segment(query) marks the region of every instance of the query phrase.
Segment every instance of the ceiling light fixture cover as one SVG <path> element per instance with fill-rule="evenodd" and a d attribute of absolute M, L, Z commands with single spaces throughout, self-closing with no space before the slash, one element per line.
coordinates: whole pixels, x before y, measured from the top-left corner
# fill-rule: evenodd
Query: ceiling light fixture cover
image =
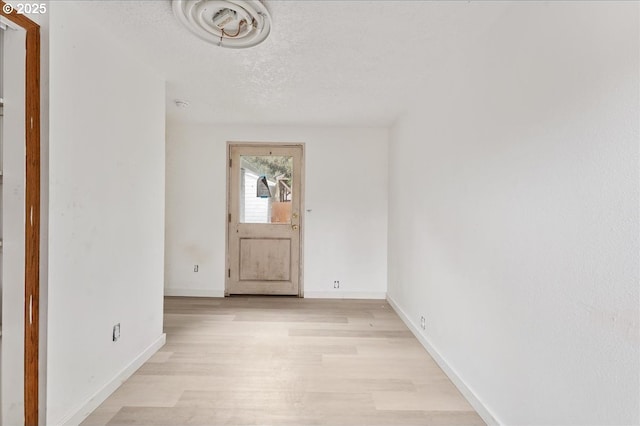
<path fill-rule="evenodd" d="M 269 12 L 261 1 L 257 0 L 171 0 L 174 13 L 180 22 L 195 35 L 204 40 L 222 47 L 233 48 L 248 48 L 259 44 L 265 40 L 270 33 L 271 25 L 271 18 Z"/>

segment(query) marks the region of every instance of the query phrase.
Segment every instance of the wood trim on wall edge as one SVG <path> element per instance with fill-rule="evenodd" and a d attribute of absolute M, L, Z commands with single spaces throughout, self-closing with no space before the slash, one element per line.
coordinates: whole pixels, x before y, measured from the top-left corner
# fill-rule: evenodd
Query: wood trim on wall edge
<path fill-rule="evenodd" d="M 25 82 L 25 152 L 26 156 L 25 197 L 25 277 L 24 288 L 25 292 L 24 321 L 24 425 L 31 426 L 38 426 L 38 402 L 39 322 L 39 293 L 40 237 L 40 72 L 40 26 L 25 16 L 17 13 L 15 10 L 8 14 L 4 10 L 5 2 L 0 0 L 1 15 L 15 24 L 25 29 L 26 33 Z"/>

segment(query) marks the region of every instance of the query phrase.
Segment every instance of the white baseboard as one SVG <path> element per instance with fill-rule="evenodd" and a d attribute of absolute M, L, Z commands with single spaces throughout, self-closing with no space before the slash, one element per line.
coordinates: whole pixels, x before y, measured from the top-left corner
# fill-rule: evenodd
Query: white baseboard
<path fill-rule="evenodd" d="M 386 292 L 353 292 L 331 291 L 304 291 L 304 297 L 307 298 L 345 299 L 373 299 L 382 300 L 386 299 Z M 177 297 L 211 297 L 218 298 L 225 297 L 224 290 L 196 289 L 187 289 L 165 288 L 164 296 Z"/>
<path fill-rule="evenodd" d="M 426 350 L 472 406 L 484 421 L 489 425 L 500 425 L 501 423 L 497 420 L 495 415 L 488 409 L 451 366 L 445 360 L 426 337 L 420 332 L 417 325 L 412 322 L 406 314 L 393 299 L 393 298 L 387 295 L 387 301 Z"/>
<path fill-rule="evenodd" d="M 164 293 L 165 296 L 182 297 L 208 297 L 219 298 L 225 296 L 224 290 L 198 289 L 185 289 L 169 288 L 165 288 Z"/>
<path fill-rule="evenodd" d="M 59 424 L 67 426 L 74 426 L 78 425 L 85 419 L 132 375 L 139 368 L 166 343 L 166 334 L 163 334 L 114 377 L 101 389 L 83 403 L 80 407 L 73 411 L 60 421 Z"/>
<path fill-rule="evenodd" d="M 313 298 L 336 299 L 371 299 L 382 300 L 386 299 L 386 292 L 343 292 L 338 290 L 336 291 L 304 291 L 304 298 Z"/>

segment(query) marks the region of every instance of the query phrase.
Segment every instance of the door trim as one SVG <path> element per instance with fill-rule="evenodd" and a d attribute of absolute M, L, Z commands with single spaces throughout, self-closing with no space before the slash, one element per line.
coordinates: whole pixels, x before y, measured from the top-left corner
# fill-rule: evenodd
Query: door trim
<path fill-rule="evenodd" d="M 305 143 L 269 142 L 250 142 L 228 141 L 226 152 L 226 204 L 224 220 L 225 234 L 225 263 L 224 278 L 225 288 L 224 293 L 225 297 L 229 296 L 228 286 L 228 282 L 230 266 L 229 239 L 229 224 L 228 220 L 230 213 L 230 171 L 231 147 L 258 147 L 262 148 L 270 146 L 277 147 L 298 147 L 302 150 L 301 161 L 300 221 L 301 233 L 300 231 L 299 263 L 299 274 L 298 297 L 304 298 L 304 248 L 305 218 Z"/>
<path fill-rule="evenodd" d="M 26 155 L 25 198 L 25 267 L 24 346 L 24 421 L 27 426 L 38 425 L 38 414 L 39 334 L 39 292 L 40 242 L 40 26 L 27 17 L 14 11 L 8 15 L 4 10 L 5 2 L 0 0 L 1 15 L 26 30 L 25 81 L 25 151 Z"/>

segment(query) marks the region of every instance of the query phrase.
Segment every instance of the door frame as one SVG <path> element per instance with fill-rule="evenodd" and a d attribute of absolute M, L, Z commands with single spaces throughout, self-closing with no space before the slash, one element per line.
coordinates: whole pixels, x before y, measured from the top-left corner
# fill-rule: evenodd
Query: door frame
<path fill-rule="evenodd" d="M 229 236 L 230 201 L 230 191 L 231 147 L 258 147 L 263 148 L 271 146 L 280 148 L 285 147 L 293 147 L 300 148 L 302 152 L 301 157 L 301 165 L 300 175 L 301 179 L 300 202 L 300 234 L 299 255 L 298 298 L 304 298 L 304 255 L 305 214 L 305 143 L 301 142 L 292 143 L 284 142 L 250 142 L 228 141 L 226 149 L 226 180 L 225 184 L 226 190 L 226 205 L 224 221 L 225 219 L 225 261 L 224 280 L 225 284 L 224 297 L 229 296 L 228 285 L 230 267 Z"/>
<path fill-rule="evenodd" d="M 24 292 L 25 296 L 24 307 L 24 424 L 29 426 L 38 424 L 39 386 L 38 376 L 39 372 L 39 303 L 40 285 L 39 281 L 40 255 L 40 95 L 40 26 L 25 16 L 18 13 L 14 10 L 9 14 L 4 11 L 5 2 L 0 0 L 1 15 L 26 31 L 25 80 L 25 148 L 25 256 Z"/>

